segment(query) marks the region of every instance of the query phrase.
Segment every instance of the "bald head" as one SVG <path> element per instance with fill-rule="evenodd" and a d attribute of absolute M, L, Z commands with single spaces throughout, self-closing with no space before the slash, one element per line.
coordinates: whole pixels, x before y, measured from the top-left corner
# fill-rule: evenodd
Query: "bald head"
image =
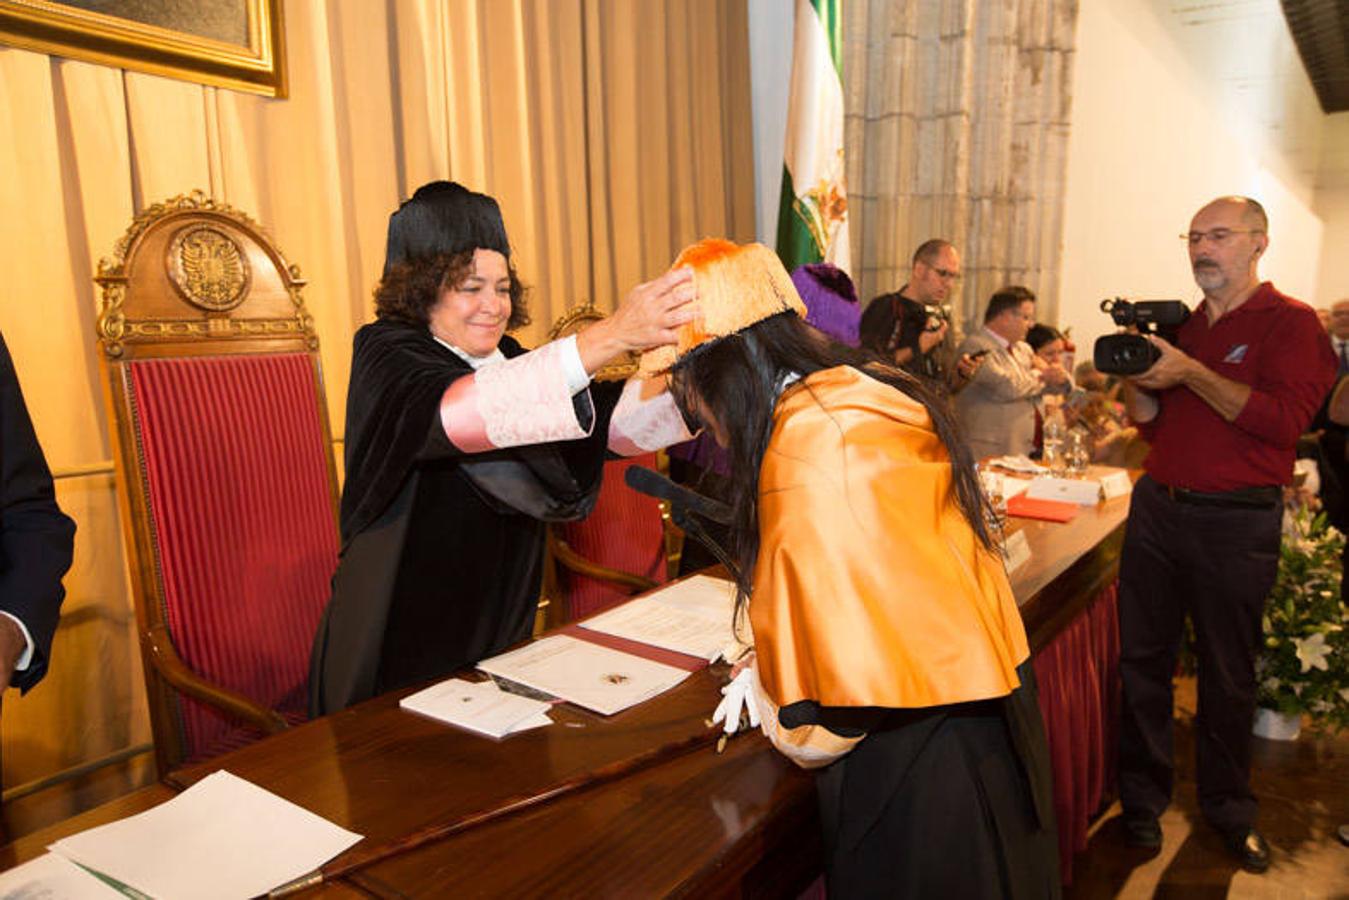
<path fill-rule="evenodd" d="M 1255 199 L 1238 195 L 1229 195 L 1215 199 L 1200 210 L 1200 214 L 1211 211 L 1226 210 L 1232 210 L 1237 214 L 1243 227 L 1264 233 L 1268 233 L 1268 217 L 1262 205 Z"/>
<path fill-rule="evenodd" d="M 1258 261 L 1268 245 L 1268 220 L 1262 205 L 1249 197 L 1228 196 L 1215 199 L 1200 209 L 1192 219 L 1188 233 L 1189 255 L 1196 282 L 1207 298 L 1223 305 L 1248 295 L 1259 282 L 1257 271 Z"/>

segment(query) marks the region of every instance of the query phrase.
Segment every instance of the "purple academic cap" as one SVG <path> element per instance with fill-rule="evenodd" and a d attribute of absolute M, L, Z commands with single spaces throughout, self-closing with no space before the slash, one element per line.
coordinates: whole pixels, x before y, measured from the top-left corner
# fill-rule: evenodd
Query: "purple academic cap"
<path fill-rule="evenodd" d="M 829 263 L 814 263 L 800 266 L 792 272 L 791 278 L 807 308 L 806 321 L 813 326 L 841 343 L 856 347 L 859 343 L 859 326 L 861 311 L 854 285 L 846 272 Z"/>

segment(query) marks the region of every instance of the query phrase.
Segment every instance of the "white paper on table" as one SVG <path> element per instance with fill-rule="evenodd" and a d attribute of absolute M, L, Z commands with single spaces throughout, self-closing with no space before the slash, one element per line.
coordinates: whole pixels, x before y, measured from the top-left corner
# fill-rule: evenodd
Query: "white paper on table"
<path fill-rule="evenodd" d="M 1075 479 L 1051 477 L 1043 477 L 1034 480 L 1027 491 L 1027 496 L 1032 499 L 1049 500 L 1071 503 L 1083 506 L 1093 506 L 1100 500 L 1101 486 L 1098 481 L 1090 479 Z"/>
<path fill-rule="evenodd" d="M 582 622 L 581 627 L 713 661 L 734 638 L 733 627 L 735 588 L 730 581 L 699 575 L 663 588 Z"/>
<path fill-rule="evenodd" d="M 565 635 L 553 635 L 533 642 L 519 649 L 479 662 L 477 667 L 482 671 L 545 692 L 604 715 L 610 715 L 637 704 L 669 689 L 685 679 L 690 672 Z"/>
<path fill-rule="evenodd" d="M 1011 573 L 1030 560 L 1032 554 L 1027 537 L 1024 531 L 1017 531 L 1008 535 L 1002 548 L 1002 554 L 1004 559 L 1006 571 Z"/>
<path fill-rule="evenodd" d="M 1003 476 L 1002 479 L 1004 501 L 1008 500 L 1028 490 L 1032 483 L 1032 479 L 1025 479 L 1012 476 Z"/>
<path fill-rule="evenodd" d="M 493 681 L 471 682 L 460 679 L 448 679 L 400 700 L 400 707 L 489 737 L 500 738 L 512 733 L 552 723 L 546 714 L 551 704 L 502 691 Z"/>
<path fill-rule="evenodd" d="M 55 853 L 49 853 L 0 874 L 0 898 L 7 900 L 125 900 L 125 895 L 65 858 Z"/>
<path fill-rule="evenodd" d="M 1100 480 L 1102 494 L 1106 500 L 1131 493 L 1132 483 L 1126 470 L 1112 468 L 1102 473 Z"/>
<path fill-rule="evenodd" d="M 258 896 L 308 873 L 360 840 L 359 836 L 226 771 L 220 769 L 172 799 L 145 812 L 62 839 L 49 848 L 64 857 L 157 898 L 245 898 Z"/>
<path fill-rule="evenodd" d="M 1011 456 L 1007 455 L 990 460 L 988 464 L 995 465 L 1014 472 L 1033 474 L 1041 474 L 1049 472 L 1047 468 L 1031 460 L 1024 455 Z"/>

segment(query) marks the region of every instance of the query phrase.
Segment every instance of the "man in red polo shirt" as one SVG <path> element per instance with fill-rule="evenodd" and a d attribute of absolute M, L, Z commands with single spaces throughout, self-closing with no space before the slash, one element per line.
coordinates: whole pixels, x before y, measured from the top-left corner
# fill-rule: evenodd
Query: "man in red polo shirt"
<path fill-rule="evenodd" d="M 1126 381 L 1125 405 L 1153 446 L 1133 495 L 1120 570 L 1121 668 L 1123 707 L 1120 753 L 1120 791 L 1127 837 L 1134 846 L 1160 847 L 1159 817 L 1169 802 L 1173 783 L 1172 677 L 1185 616 L 1195 624 L 1199 703 L 1195 733 L 1200 810 L 1247 869 L 1259 872 L 1269 867 L 1269 848 L 1255 826 L 1257 804 L 1249 786 L 1251 730 L 1256 690 L 1254 664 L 1261 642 L 1263 606 L 1277 573 L 1282 510 L 1280 486 L 1291 481 L 1296 444 L 1334 380 L 1337 360 L 1312 308 L 1283 295 L 1257 275 L 1257 263 L 1268 245 L 1266 213 L 1257 201 L 1224 196 L 1197 212 L 1185 237 L 1196 282 L 1205 298 L 1179 332 L 1177 346 L 1151 336 L 1161 356 L 1149 370 Z"/>

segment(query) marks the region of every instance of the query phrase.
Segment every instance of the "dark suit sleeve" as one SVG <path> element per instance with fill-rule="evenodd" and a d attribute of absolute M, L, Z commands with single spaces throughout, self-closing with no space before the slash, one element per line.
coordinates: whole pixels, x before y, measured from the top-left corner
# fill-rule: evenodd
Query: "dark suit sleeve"
<path fill-rule="evenodd" d="M 28 669 L 15 673 L 12 683 L 26 692 L 44 676 L 64 594 L 61 578 L 71 565 L 75 524 L 61 512 L 55 501 L 52 478 L 35 435 L 7 346 L 0 335 L 0 608 L 21 620 L 32 636 L 34 653 Z"/>

